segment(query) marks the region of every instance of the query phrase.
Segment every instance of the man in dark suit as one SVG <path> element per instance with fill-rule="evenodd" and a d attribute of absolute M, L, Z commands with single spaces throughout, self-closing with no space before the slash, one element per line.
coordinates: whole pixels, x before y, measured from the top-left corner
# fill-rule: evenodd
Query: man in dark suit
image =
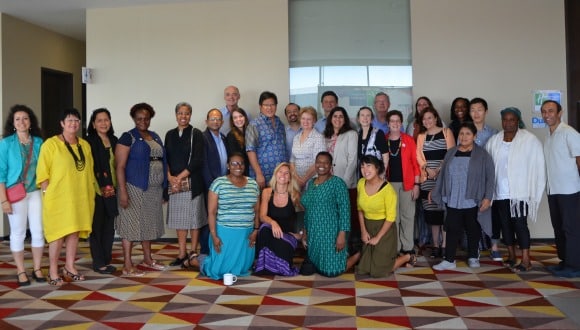
<path fill-rule="evenodd" d="M 226 166 L 227 162 L 228 153 L 225 134 L 220 133 L 220 129 L 223 123 L 223 116 L 220 110 L 216 109 L 211 109 L 207 114 L 206 121 L 207 129 L 203 132 L 205 159 L 203 169 L 203 178 L 205 186 L 205 190 L 204 194 L 207 208 L 207 196 L 211 183 L 217 178 L 226 174 L 227 170 Z M 209 254 L 209 231 L 208 226 L 204 226 L 200 232 L 200 254 Z"/>

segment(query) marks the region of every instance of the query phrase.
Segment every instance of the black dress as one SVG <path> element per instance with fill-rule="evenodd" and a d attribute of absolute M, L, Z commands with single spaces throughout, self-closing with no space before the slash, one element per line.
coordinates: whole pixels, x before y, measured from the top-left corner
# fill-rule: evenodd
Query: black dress
<path fill-rule="evenodd" d="M 268 203 L 268 210 L 267 215 L 278 223 L 283 232 L 283 236 L 279 239 L 274 237 L 270 225 L 266 224 L 261 225 L 256 244 L 257 255 L 255 273 L 257 275 L 274 275 L 293 276 L 298 274 L 298 270 L 293 263 L 293 257 L 298 242 L 289 232 L 295 232 L 296 220 L 296 210 L 289 195 L 288 202 L 284 207 L 279 207 L 275 206 L 273 200 L 274 195 L 273 193 Z"/>

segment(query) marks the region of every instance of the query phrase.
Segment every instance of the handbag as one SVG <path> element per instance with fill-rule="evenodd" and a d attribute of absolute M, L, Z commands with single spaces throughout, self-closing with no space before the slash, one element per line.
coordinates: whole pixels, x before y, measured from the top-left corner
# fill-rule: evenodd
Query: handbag
<path fill-rule="evenodd" d="M 186 192 L 191 191 L 191 184 L 190 177 L 185 177 L 187 178 L 182 178 L 177 187 L 172 188 L 172 186 L 168 187 L 168 193 L 169 195 L 177 193 Z M 190 152 L 188 160 L 188 168 L 190 163 L 192 153 L 193 145 L 193 130 L 192 128 L 190 143 Z"/>
<path fill-rule="evenodd" d="M 23 173 L 24 175 L 19 182 L 10 187 L 6 189 L 6 193 L 7 199 L 10 203 L 14 203 L 20 201 L 26 197 L 26 190 L 24 184 L 26 179 L 27 173 L 29 167 L 32 154 L 33 144 L 31 144 L 26 163 Z"/>
<path fill-rule="evenodd" d="M 23 183 L 21 182 L 20 182 L 6 189 L 6 193 L 7 199 L 10 203 L 14 203 L 19 201 L 25 198 L 26 194 L 26 191 Z"/>

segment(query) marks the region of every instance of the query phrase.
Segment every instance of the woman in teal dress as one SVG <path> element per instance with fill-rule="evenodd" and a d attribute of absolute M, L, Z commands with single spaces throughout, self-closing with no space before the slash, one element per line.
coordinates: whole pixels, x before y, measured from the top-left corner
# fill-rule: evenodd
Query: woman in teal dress
<path fill-rule="evenodd" d="M 319 152 L 316 158 L 315 165 L 318 176 L 309 181 L 308 187 L 301 198 L 301 202 L 305 209 L 305 237 L 303 241 L 307 247 L 308 257 L 319 274 L 329 277 L 336 277 L 352 266 L 350 261 L 347 266 L 348 252 L 346 246 L 347 234 L 350 230 L 350 206 L 347 186 L 342 179 L 331 174 L 332 156 L 327 152 Z"/>

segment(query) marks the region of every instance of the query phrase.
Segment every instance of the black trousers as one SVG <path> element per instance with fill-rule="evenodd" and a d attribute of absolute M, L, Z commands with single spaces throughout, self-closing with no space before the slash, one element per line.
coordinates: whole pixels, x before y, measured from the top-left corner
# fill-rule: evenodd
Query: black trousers
<path fill-rule="evenodd" d="M 519 209 L 520 216 L 512 217 L 510 209 L 510 200 L 495 200 L 492 206 L 494 209 L 494 216 L 497 216 L 500 220 L 502 228 L 502 234 L 504 242 L 507 246 L 511 246 L 518 242 L 520 249 L 530 249 L 530 233 L 527 224 L 527 216 L 521 216 L 525 212 L 527 215 L 527 204 L 520 202 Z"/>
<path fill-rule="evenodd" d="M 554 231 L 555 242 L 559 259 L 563 261 L 565 265 L 576 270 L 580 270 L 580 192 L 573 194 L 558 194 L 548 195 L 548 200 L 551 220 Z"/>
<path fill-rule="evenodd" d="M 465 209 L 458 209 L 447 207 L 447 213 L 445 221 L 446 238 L 445 257 L 446 261 L 453 262 L 455 259 L 457 246 L 464 233 L 466 234 L 468 246 L 468 258 L 478 258 L 478 246 L 480 235 L 480 227 L 477 221 L 478 209 L 477 207 Z"/>
<path fill-rule="evenodd" d="M 93 217 L 92 231 L 89 237 L 90 249 L 93 262 L 93 270 L 110 264 L 112 256 L 112 247 L 115 233 L 114 226 L 114 217 L 109 216 L 106 209 L 103 197 L 96 195 L 95 200 L 95 209 Z"/>

